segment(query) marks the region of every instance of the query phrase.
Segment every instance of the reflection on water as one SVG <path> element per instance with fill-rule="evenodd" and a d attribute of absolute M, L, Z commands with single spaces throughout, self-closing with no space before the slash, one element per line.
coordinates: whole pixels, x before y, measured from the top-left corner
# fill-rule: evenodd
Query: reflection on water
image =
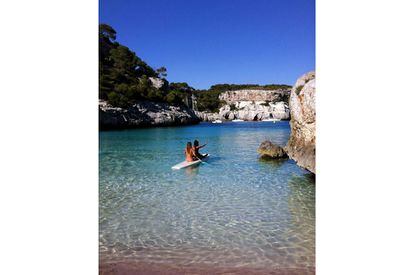
<path fill-rule="evenodd" d="M 262 140 L 269 139 L 284 146 L 288 138 L 290 130 L 287 122 L 275 123 L 252 123 L 204 124 L 189 127 L 100 132 L 100 261 L 130 260 L 181 265 L 196 264 L 207 264 L 226 267 L 299 267 L 314 268 L 315 248 L 314 240 L 315 236 L 315 190 L 314 179 L 291 160 L 275 161 L 259 160 L 256 150 Z M 185 143 L 196 138 L 209 144 L 206 148 L 211 155 L 207 163 L 181 170 L 172 170 L 171 166 L 182 161 L 182 153 Z"/>
<path fill-rule="evenodd" d="M 265 165 L 271 166 L 273 169 L 277 169 L 280 168 L 287 159 L 274 159 L 263 157 L 261 157 L 257 159 L 259 162 L 264 164 Z"/>

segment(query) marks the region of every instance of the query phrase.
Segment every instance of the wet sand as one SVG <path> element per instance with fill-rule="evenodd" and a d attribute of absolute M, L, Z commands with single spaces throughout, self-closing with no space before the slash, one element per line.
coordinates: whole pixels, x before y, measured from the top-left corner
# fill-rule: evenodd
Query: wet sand
<path fill-rule="evenodd" d="M 285 275 L 298 275 L 315 274 L 315 268 L 284 268 L 272 269 L 260 268 L 238 267 L 230 268 L 232 267 L 222 267 L 198 265 L 190 266 L 177 266 L 161 264 L 157 264 L 134 262 L 117 262 L 115 263 L 100 263 L 99 270 L 99 275 L 168 275 L 176 275 L 181 274 L 202 275 L 207 274 L 212 275 L 216 274 L 237 275 L 243 274 L 262 275 L 266 274 Z"/>

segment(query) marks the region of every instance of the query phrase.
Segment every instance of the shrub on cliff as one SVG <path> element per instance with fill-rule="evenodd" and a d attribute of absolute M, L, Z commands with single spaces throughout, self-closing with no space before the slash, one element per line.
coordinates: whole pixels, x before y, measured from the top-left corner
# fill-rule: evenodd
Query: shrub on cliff
<path fill-rule="evenodd" d="M 113 106 L 121 107 L 125 108 L 126 107 L 129 105 L 129 101 L 124 95 L 116 93 L 117 92 L 110 92 L 108 95 L 108 102 Z"/>
<path fill-rule="evenodd" d="M 179 104 L 183 102 L 183 94 L 181 92 L 177 91 L 171 91 L 167 94 L 166 98 L 166 102 L 170 104 Z"/>
<path fill-rule="evenodd" d="M 222 91 L 212 90 L 199 90 L 196 92 L 197 98 L 197 106 L 200 112 L 201 111 L 218 112 L 219 108 L 225 104 L 227 103 L 219 100 L 219 96 L 221 92 Z"/>

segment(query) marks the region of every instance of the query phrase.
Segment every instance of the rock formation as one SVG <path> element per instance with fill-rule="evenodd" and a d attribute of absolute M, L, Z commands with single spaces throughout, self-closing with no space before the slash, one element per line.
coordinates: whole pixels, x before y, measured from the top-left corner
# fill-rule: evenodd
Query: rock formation
<path fill-rule="evenodd" d="M 288 156 L 287 155 L 283 148 L 267 140 L 263 142 L 262 142 L 257 150 L 261 157 L 268 158 L 285 158 Z"/>
<path fill-rule="evenodd" d="M 315 94 L 315 72 L 309 72 L 298 79 L 291 91 L 289 103 L 291 119 L 290 122 L 291 132 L 290 137 L 285 149 L 290 158 L 296 161 L 298 165 L 314 173 L 316 172 L 315 167 L 315 133 L 316 129 Z"/>
<path fill-rule="evenodd" d="M 219 99 L 224 101 L 228 104 L 233 104 L 237 102 L 244 101 L 263 101 L 261 102 L 270 101 L 276 102 L 283 101 L 287 102 L 290 93 L 290 89 L 284 88 L 285 89 L 269 90 L 247 89 L 243 90 L 229 91 L 224 92 L 220 94 Z"/>
<path fill-rule="evenodd" d="M 146 101 L 138 102 L 130 107 L 126 108 L 113 107 L 105 101 L 100 100 L 99 105 L 99 124 L 101 130 L 110 129 L 138 128 L 142 127 L 161 126 L 189 125 L 198 123 L 200 120 L 194 112 L 194 111 L 184 106 L 175 106 L 164 103 L 157 103 Z"/>
<path fill-rule="evenodd" d="M 222 118 L 218 113 L 204 112 L 199 112 L 197 111 L 195 112 L 198 117 L 201 121 L 208 121 L 208 122 L 220 119 L 222 119 Z"/>
<path fill-rule="evenodd" d="M 156 89 L 160 89 L 165 83 L 166 82 L 162 79 L 155 77 L 149 77 L 149 79 L 151 82 L 152 86 L 156 88 Z"/>
<path fill-rule="evenodd" d="M 219 99 L 227 103 L 219 109 L 219 113 L 209 113 L 199 112 L 198 115 L 203 121 L 210 121 L 216 119 L 226 120 L 241 119 L 247 121 L 258 121 L 266 119 L 278 119 L 285 120 L 290 118 L 288 102 L 290 91 L 289 89 L 283 88 L 284 89 L 270 90 L 245 90 L 227 91 L 220 94 Z"/>
<path fill-rule="evenodd" d="M 273 103 L 244 101 L 238 101 L 233 105 L 225 105 L 219 109 L 219 116 L 223 119 L 233 120 L 234 119 L 241 119 L 247 121 L 258 121 L 266 119 L 282 119 L 284 120 L 289 119 L 289 108 L 287 104 L 282 101 Z M 232 106 L 234 109 L 232 111 Z"/>

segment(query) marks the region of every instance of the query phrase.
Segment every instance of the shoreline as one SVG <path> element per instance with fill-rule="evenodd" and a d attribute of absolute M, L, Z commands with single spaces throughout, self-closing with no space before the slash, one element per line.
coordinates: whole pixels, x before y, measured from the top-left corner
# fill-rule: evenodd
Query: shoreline
<path fill-rule="evenodd" d="M 202 123 L 202 121 L 197 122 L 182 124 L 176 123 L 178 124 L 148 124 L 136 126 L 113 126 L 107 127 L 109 126 L 103 126 L 99 125 L 99 131 L 119 131 L 126 130 L 143 129 L 162 128 L 171 128 L 184 127 L 193 126 Z"/>
<path fill-rule="evenodd" d="M 315 267 L 304 267 L 289 268 L 287 267 L 273 268 L 237 267 L 221 267 L 213 265 L 196 264 L 188 265 L 178 265 L 154 263 L 150 263 L 130 261 L 119 261 L 115 262 L 99 262 L 99 274 L 102 275 L 142 275 L 168 275 L 191 274 L 230 274 L 234 275 L 249 274 L 255 275 L 274 274 L 298 275 L 315 274 Z"/>
<path fill-rule="evenodd" d="M 199 121 L 199 122 L 184 124 L 174 124 L 166 125 L 168 124 L 158 125 L 145 125 L 135 126 L 121 127 L 123 126 L 117 127 L 104 127 L 100 126 L 98 131 L 118 131 L 127 130 L 142 129 L 163 128 L 168 128 L 187 127 L 202 124 L 212 124 L 217 125 L 209 121 Z M 264 123 L 262 122 L 274 123 L 272 122 L 259 120 L 255 121 L 250 121 L 234 122 L 230 120 L 224 120 L 223 119 L 222 124 L 235 123 Z M 281 120 L 276 122 L 276 124 L 279 122 L 288 122 L 291 120 L 289 119 L 283 119 Z"/>

